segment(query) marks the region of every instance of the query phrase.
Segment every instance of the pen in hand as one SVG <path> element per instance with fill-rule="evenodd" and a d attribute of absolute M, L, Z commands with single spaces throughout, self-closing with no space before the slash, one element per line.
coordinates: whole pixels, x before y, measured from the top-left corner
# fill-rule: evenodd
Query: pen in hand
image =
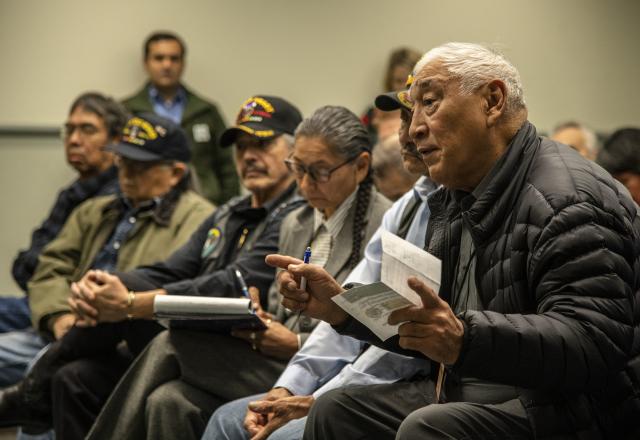
<path fill-rule="evenodd" d="M 303 263 L 307 264 L 310 262 L 311 254 L 311 248 L 307 247 L 304 253 L 303 259 Z M 304 291 L 306 288 L 307 281 L 305 277 L 303 276 L 302 275 L 300 282 L 300 289 Z M 296 317 L 292 325 L 291 324 L 291 328 L 296 328 L 297 323 L 300 318 L 302 312 L 301 310 L 296 313 Z"/>
<path fill-rule="evenodd" d="M 307 247 L 304 253 L 303 260 L 304 263 L 307 264 L 309 263 L 311 255 L 311 248 Z M 300 285 L 300 289 L 304 291 L 306 288 L 307 281 L 305 277 L 301 277 Z"/>
<path fill-rule="evenodd" d="M 237 268 L 235 271 L 236 278 L 237 278 L 241 288 L 242 294 L 247 298 L 251 299 L 246 283 L 241 273 Z"/>
<path fill-rule="evenodd" d="M 250 299 L 251 309 L 254 314 L 257 308 L 258 310 L 258 305 L 254 303 L 248 290 L 247 284 L 246 283 L 241 273 L 237 268 L 235 271 L 235 275 L 240 285 L 242 293 L 246 298 Z"/>

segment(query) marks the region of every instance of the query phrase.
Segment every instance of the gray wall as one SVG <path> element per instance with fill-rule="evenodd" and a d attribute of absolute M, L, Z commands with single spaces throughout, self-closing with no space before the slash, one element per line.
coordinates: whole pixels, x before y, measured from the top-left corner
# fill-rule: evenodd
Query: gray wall
<path fill-rule="evenodd" d="M 70 101 L 83 90 L 96 89 L 121 98 L 136 89 L 145 79 L 141 63 L 141 41 L 154 29 L 171 29 L 182 35 L 189 45 L 186 84 L 218 102 L 228 121 L 234 117 L 241 102 L 252 93 L 281 94 L 295 103 L 307 114 L 322 104 L 342 104 L 360 113 L 379 91 L 387 53 L 393 48 L 405 44 L 423 50 L 449 40 L 497 44 L 521 71 L 531 119 L 541 130 L 548 130 L 557 122 L 568 118 L 580 120 L 603 132 L 624 125 L 640 125 L 640 86 L 640 57 L 637 45 L 640 40 L 640 2 L 620 0 L 512 0 L 459 1 L 287 0 L 223 0 L 83 1 L 0 0 L 0 52 L 2 68 L 0 86 L 0 125 L 58 125 L 63 121 Z M 57 189 L 73 176 L 65 167 L 58 140 L 16 140 L 0 139 L 0 192 L 5 212 L 0 218 L 0 266 L 7 269 L 0 281 L 0 293 L 15 290 L 8 272 L 10 260 L 18 248 L 27 244 L 29 230 L 43 218 Z"/>

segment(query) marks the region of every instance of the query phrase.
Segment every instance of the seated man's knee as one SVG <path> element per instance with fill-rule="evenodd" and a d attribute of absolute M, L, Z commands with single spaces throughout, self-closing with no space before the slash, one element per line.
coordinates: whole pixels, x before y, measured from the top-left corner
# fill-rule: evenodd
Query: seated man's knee
<path fill-rule="evenodd" d="M 456 415 L 458 412 L 457 404 L 432 404 L 416 410 L 409 414 L 402 422 L 398 430 L 396 439 L 401 440 L 406 440 L 425 437 L 430 439 L 451 438 L 451 435 L 455 435 L 453 430 L 460 428 L 458 419 Z"/>
<path fill-rule="evenodd" d="M 147 347 L 142 353 L 147 353 L 164 352 L 170 344 L 169 337 L 169 331 L 163 331 L 160 333 L 151 340 Z"/>
<path fill-rule="evenodd" d="M 338 388 L 327 392 L 322 395 L 316 400 L 312 406 L 308 416 L 309 422 L 314 424 L 323 423 L 333 423 L 343 415 L 344 411 L 342 409 L 346 400 L 350 400 L 342 388 Z"/>
<path fill-rule="evenodd" d="M 203 440 L 228 439 L 240 439 L 248 437 L 243 425 L 244 419 L 247 409 L 247 403 L 244 399 L 225 404 L 217 409 L 210 418 L 203 436 Z"/>
<path fill-rule="evenodd" d="M 75 388 L 82 382 L 83 374 L 83 370 L 78 362 L 71 362 L 64 365 L 55 372 L 52 377 L 52 392 L 56 395 L 65 390 Z"/>
<path fill-rule="evenodd" d="M 178 396 L 173 388 L 165 384 L 158 387 L 147 397 L 146 404 L 147 412 L 162 410 L 168 411 L 179 406 L 178 400 Z"/>

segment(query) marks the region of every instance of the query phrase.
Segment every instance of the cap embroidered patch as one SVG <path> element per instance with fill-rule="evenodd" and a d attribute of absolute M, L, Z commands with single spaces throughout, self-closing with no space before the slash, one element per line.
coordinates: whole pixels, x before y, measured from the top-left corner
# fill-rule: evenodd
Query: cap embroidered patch
<path fill-rule="evenodd" d="M 410 110 L 413 108 L 413 103 L 409 100 L 408 93 L 406 90 L 397 93 L 397 97 L 399 102 L 405 107 Z"/>
<path fill-rule="evenodd" d="M 413 73 L 411 74 L 409 74 L 405 83 L 405 88 L 407 88 L 407 89 L 412 85 L 414 78 Z"/>
<path fill-rule="evenodd" d="M 143 146 L 147 141 L 154 140 L 159 136 L 158 129 L 162 129 L 162 127 L 155 127 L 147 121 L 138 117 L 131 118 L 123 130 L 123 141 L 136 145 Z M 165 132 L 160 135 L 163 135 L 167 132 L 163 130 Z"/>
<path fill-rule="evenodd" d="M 260 97 L 253 97 L 244 102 L 237 117 L 236 122 L 237 125 L 247 122 L 262 122 L 264 118 L 271 118 L 275 108 L 265 99 Z"/>

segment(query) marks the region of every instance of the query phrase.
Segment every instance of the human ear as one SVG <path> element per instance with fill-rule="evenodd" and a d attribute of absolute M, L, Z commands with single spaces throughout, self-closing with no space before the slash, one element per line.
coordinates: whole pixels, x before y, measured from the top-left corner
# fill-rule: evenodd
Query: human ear
<path fill-rule="evenodd" d="M 172 167 L 171 184 L 172 187 L 178 184 L 185 174 L 186 174 L 187 170 L 187 166 L 185 163 L 179 162 L 175 162 Z"/>
<path fill-rule="evenodd" d="M 362 152 L 356 161 L 356 176 L 358 184 L 364 180 L 368 174 L 371 166 L 371 156 L 369 152 Z"/>
<path fill-rule="evenodd" d="M 484 109 L 487 119 L 487 126 L 490 127 L 495 125 L 505 112 L 506 107 L 507 89 L 505 83 L 499 79 L 495 79 L 486 84 L 483 89 Z"/>

